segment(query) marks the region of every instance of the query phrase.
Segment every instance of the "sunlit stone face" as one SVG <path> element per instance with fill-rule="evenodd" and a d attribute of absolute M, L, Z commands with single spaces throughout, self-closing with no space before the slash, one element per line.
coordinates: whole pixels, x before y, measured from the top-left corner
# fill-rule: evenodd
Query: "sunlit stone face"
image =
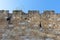
<path fill-rule="evenodd" d="M 19 22 L 20 25 L 25 25 L 27 23 L 23 22 Z"/>
<path fill-rule="evenodd" d="M 52 20 L 50 17 L 48 20 Z"/>
<path fill-rule="evenodd" d="M 60 21 L 60 18 L 57 18 L 57 21 Z"/>
<path fill-rule="evenodd" d="M 49 38 L 44 39 L 47 40 L 53 40 L 55 39 Z"/>
<path fill-rule="evenodd" d="M 29 23 L 32 21 L 28 20 Z"/>
<path fill-rule="evenodd" d="M 35 24 L 36 25 L 32 25 L 35 27 L 39 26 Z"/>
<path fill-rule="evenodd" d="M 16 17 L 18 19 L 21 17 Z"/>
<path fill-rule="evenodd" d="M 31 40 L 29 39 L 25 38 L 27 39 L 24 40 Z"/>
<path fill-rule="evenodd" d="M 17 17 L 13 16 L 13 20 L 14 19 Z"/>
<path fill-rule="evenodd" d="M 5 17 L 6 20 L 8 17 Z"/>
<path fill-rule="evenodd" d="M 50 27 L 54 24 L 48 24 L 49 28 Z"/>
<path fill-rule="evenodd" d="M 15 25 L 9 25 L 9 27 L 13 27 Z"/>
<path fill-rule="evenodd" d="M 27 27 L 22 27 L 20 28 L 25 29 Z"/>

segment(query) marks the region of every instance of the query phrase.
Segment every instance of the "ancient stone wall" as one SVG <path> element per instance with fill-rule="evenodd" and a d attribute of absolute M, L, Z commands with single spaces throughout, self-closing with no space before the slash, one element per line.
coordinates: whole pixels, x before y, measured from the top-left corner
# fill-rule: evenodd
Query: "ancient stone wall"
<path fill-rule="evenodd" d="M 3 32 L 4 34 L 6 27 L 7 29 L 8 23 L 6 19 L 8 16 L 9 11 L 7 10 L 0 10 L 0 37 L 1 39 Z"/>
<path fill-rule="evenodd" d="M 26 13 L 25 13 L 21 10 L 13 10 L 12 15 L 11 13 L 10 15 L 8 10 L 0 10 L 0 40 L 50 40 L 48 39 L 53 40 L 60 40 L 60 14 L 56 14 L 53 10 L 47 10 L 42 13 L 44 14 L 40 14 L 40 12 L 36 10 L 29 10 L 27 15 Z"/>
<path fill-rule="evenodd" d="M 22 19 L 22 15 L 20 14 L 23 14 L 21 10 L 14 10 L 12 16 L 11 21 L 14 26 L 19 26 L 19 23 Z"/>

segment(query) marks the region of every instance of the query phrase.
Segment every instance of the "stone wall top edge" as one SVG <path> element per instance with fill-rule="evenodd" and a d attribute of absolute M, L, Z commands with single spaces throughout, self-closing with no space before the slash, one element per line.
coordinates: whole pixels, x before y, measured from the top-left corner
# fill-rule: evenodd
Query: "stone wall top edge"
<path fill-rule="evenodd" d="M 39 10 L 28 10 L 28 14 L 30 12 L 39 12 Z"/>
<path fill-rule="evenodd" d="M 30 13 L 30 12 L 32 13 L 33 12 L 35 13 L 36 12 L 36 13 L 40 13 L 41 14 L 39 10 L 28 10 L 28 13 Z M 51 12 L 55 14 L 55 11 L 54 10 L 45 10 L 42 12 L 42 14 L 46 13 L 46 12 Z M 14 10 L 12 11 L 12 14 L 13 12 L 23 12 L 23 13 L 26 13 L 21 10 Z M 0 10 L 0 13 L 2 13 L 2 12 L 8 12 L 9 13 L 9 10 Z M 58 13 L 58 15 L 60 15 L 60 13 Z M 56 13 L 57 14 L 57 13 Z"/>
<path fill-rule="evenodd" d="M 0 10 L 0 13 L 9 13 L 9 10 Z"/>
<path fill-rule="evenodd" d="M 13 10 L 13 12 L 24 12 L 21 10 Z"/>
<path fill-rule="evenodd" d="M 43 13 L 48 12 L 54 12 L 55 14 L 55 11 L 53 10 L 47 10 L 43 11 Z"/>

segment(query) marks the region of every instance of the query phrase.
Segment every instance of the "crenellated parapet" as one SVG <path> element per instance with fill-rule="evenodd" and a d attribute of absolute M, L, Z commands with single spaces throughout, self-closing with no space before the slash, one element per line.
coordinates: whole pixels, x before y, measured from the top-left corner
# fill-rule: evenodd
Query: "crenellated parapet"
<path fill-rule="evenodd" d="M 22 14 L 22 10 L 13 10 L 13 14 Z"/>
<path fill-rule="evenodd" d="M 5 15 L 6 17 L 9 12 L 9 10 L 0 10 L 0 16 L 3 16 L 4 17 Z"/>
<path fill-rule="evenodd" d="M 39 11 L 37 10 L 30 10 L 29 9 L 28 14 L 34 15 L 35 14 L 39 14 Z"/>
<path fill-rule="evenodd" d="M 8 10 L 0 10 L 0 13 L 8 13 L 10 11 Z"/>
<path fill-rule="evenodd" d="M 8 10 L 0 10 L 0 37 L 2 37 L 2 40 L 7 40 L 5 39 L 10 40 L 8 39 L 14 40 L 12 39 L 16 40 L 20 40 L 20 38 L 23 40 L 25 40 L 24 37 L 21 36 L 25 36 L 25 39 L 27 36 L 28 40 L 30 37 L 30 40 L 32 40 L 32 38 L 38 38 L 35 40 L 39 40 L 37 39 L 41 40 L 39 39 L 41 38 L 45 40 L 47 38 L 45 37 L 50 38 L 51 38 L 55 40 L 55 39 L 58 40 L 59 39 L 60 40 L 60 14 L 56 14 L 55 11 L 51 10 L 47 10 L 42 13 L 42 14 L 37 10 L 29 10 L 28 13 L 25 13 L 21 10 L 13 10 L 11 14 L 10 14 Z"/>
<path fill-rule="evenodd" d="M 54 14 L 56 12 L 53 10 L 46 10 L 42 13 L 49 14 Z"/>
<path fill-rule="evenodd" d="M 12 15 L 12 17 L 15 17 L 13 18 L 17 17 L 18 18 L 22 16 L 23 12 L 22 10 L 13 10 Z"/>
<path fill-rule="evenodd" d="M 31 17 L 39 15 L 40 17 L 40 14 L 38 10 L 29 10 L 28 12 L 28 16 Z"/>
<path fill-rule="evenodd" d="M 8 19 L 9 10 L 0 10 L 0 19 L 5 20 L 6 20 L 7 17 Z"/>
<path fill-rule="evenodd" d="M 16 18 L 22 17 L 23 11 L 21 10 L 13 10 L 12 15 L 12 17 L 15 17 L 13 18 L 18 17 Z"/>
<path fill-rule="evenodd" d="M 39 13 L 39 11 L 37 10 L 29 10 L 28 13 Z"/>

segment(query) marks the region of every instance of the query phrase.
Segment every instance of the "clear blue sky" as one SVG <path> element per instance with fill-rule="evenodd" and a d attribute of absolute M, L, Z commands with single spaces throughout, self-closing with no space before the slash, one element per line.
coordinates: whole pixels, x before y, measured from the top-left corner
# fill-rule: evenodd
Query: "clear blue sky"
<path fill-rule="evenodd" d="M 0 0 L 0 10 L 3 9 L 13 11 L 11 10 L 17 9 L 21 9 L 25 12 L 27 12 L 29 10 L 39 10 L 41 12 L 45 10 L 55 10 L 56 13 L 59 13 L 60 11 L 60 0 Z"/>

